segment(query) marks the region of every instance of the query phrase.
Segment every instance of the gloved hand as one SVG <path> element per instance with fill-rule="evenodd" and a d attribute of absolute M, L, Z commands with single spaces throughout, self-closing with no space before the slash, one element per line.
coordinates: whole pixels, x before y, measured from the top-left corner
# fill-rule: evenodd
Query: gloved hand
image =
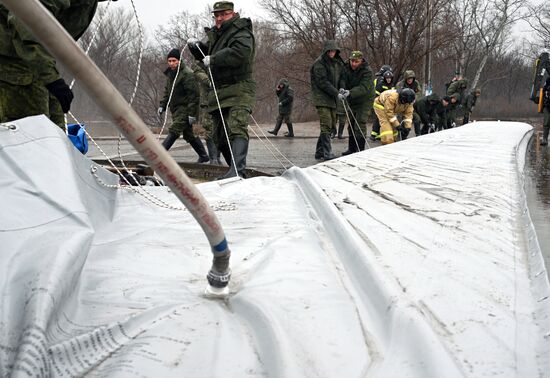
<path fill-rule="evenodd" d="M 210 64 L 210 55 L 208 55 L 204 57 L 203 60 L 202 60 L 205 66 L 206 67 L 208 68 Z"/>
<path fill-rule="evenodd" d="M 164 106 L 163 108 L 162 106 L 158 108 L 157 111 L 158 115 L 161 116 L 164 112 L 165 111 Z"/>
<path fill-rule="evenodd" d="M 436 131 L 436 128 L 434 123 L 430 123 L 428 126 L 431 131 L 434 132 Z"/>
<path fill-rule="evenodd" d="M 342 89 L 341 88 L 337 98 L 341 101 L 345 100 L 348 96 L 349 96 L 350 92 L 349 90 Z"/>
<path fill-rule="evenodd" d="M 69 86 L 65 82 L 62 78 L 46 85 L 45 86 L 52 95 L 56 97 L 59 102 L 60 102 L 63 113 L 67 113 L 70 109 L 70 106 L 74 97 L 73 93 Z"/>
<path fill-rule="evenodd" d="M 190 125 L 192 125 L 196 123 L 197 121 L 196 117 L 192 116 L 188 116 L 188 121 Z"/>
<path fill-rule="evenodd" d="M 456 123 L 454 122 L 451 123 L 451 128 L 455 128 L 456 127 Z"/>
<path fill-rule="evenodd" d="M 187 43 L 189 47 L 194 47 L 198 42 L 199 44 L 199 40 L 197 38 L 193 37 L 192 37 L 187 40 Z"/>
<path fill-rule="evenodd" d="M 282 102 L 279 102 L 278 105 L 281 106 L 283 105 Z"/>
<path fill-rule="evenodd" d="M 402 139 L 406 139 L 408 136 L 410 132 L 410 129 L 407 128 L 403 126 L 400 126 L 401 128 L 400 132 L 402 137 Z"/>

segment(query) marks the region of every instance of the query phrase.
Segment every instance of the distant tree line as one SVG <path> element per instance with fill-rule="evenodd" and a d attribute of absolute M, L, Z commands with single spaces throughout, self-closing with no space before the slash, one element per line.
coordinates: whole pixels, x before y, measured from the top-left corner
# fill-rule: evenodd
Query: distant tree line
<path fill-rule="evenodd" d="M 326 39 L 335 39 L 341 47 L 344 59 L 353 50 L 362 50 L 375 73 L 383 64 L 390 64 L 397 78 L 407 69 L 414 69 L 418 81 L 426 88 L 430 85 L 435 93 L 444 95 L 446 82 L 458 71 L 470 80 L 471 88 L 478 87 L 483 91 L 473 118 L 511 119 L 537 115 L 534 105 L 528 100 L 535 56 L 550 42 L 550 11 L 520 0 L 259 0 L 271 19 L 267 21 L 253 20 L 257 47 L 254 75 L 258 84 L 256 105 L 253 115 L 258 122 L 273 122 L 277 112 L 275 86 L 280 78 L 287 77 L 295 91 L 294 119 L 298 122 L 312 121 L 318 117 L 310 101 L 309 69 Z M 176 46 L 184 51 L 184 61 L 189 63 L 192 59 L 185 46 L 185 41 L 191 36 L 204 37 L 204 27 L 213 24 L 208 10 L 198 16 L 184 11 L 172 16 L 167 24 L 159 27 L 141 43 L 140 30 L 133 13 L 118 7 L 115 2 L 109 9 L 102 7 L 90 29 L 80 42 L 92 59 L 126 98 L 130 99 L 134 90 L 138 61 L 142 55 L 138 89 L 132 105 L 147 124 L 158 128 L 162 123 L 155 111 L 162 95 L 165 83 L 166 53 Z M 102 119 L 104 115 L 76 83 L 76 98 L 73 109 L 85 121 Z M 533 37 L 526 43 L 512 39 L 511 28 L 522 19 L 533 29 Z"/>

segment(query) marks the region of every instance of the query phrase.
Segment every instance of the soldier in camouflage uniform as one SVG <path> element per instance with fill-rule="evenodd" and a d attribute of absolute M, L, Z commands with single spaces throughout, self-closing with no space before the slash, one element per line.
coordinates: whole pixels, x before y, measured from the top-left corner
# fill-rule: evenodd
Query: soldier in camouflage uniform
<path fill-rule="evenodd" d="M 288 133 L 285 133 L 285 137 L 294 137 L 293 127 L 291 117 L 292 110 L 294 98 L 294 90 L 290 86 L 289 81 L 285 78 L 279 79 L 276 89 L 276 94 L 278 98 L 278 116 L 276 122 L 275 128 L 273 130 L 269 130 L 267 132 L 276 136 L 284 120 L 287 125 Z"/>
<path fill-rule="evenodd" d="M 448 107 L 447 112 L 447 128 L 456 127 L 456 118 L 462 110 L 462 103 L 465 99 L 465 94 L 468 84 L 468 80 L 463 78 L 459 76 L 457 80 L 455 80 L 451 83 L 447 89 L 447 96 L 456 98 L 456 102 L 452 102 Z"/>
<path fill-rule="evenodd" d="M 473 111 L 477 101 L 477 99 L 481 94 L 481 89 L 477 88 L 473 90 L 466 97 L 463 103 L 463 113 L 464 111 L 463 125 L 469 123 L 470 118 L 471 114 Z"/>
<path fill-rule="evenodd" d="M 73 98 L 73 94 L 69 87 L 61 77 L 56 67 L 55 60 L 17 18 L 10 13 L 4 6 L 0 5 L 0 123 L 40 114 L 45 114 L 55 123 L 64 129 L 64 113 L 68 112 Z M 39 0 L 46 7 L 74 39 L 78 40 L 88 27 L 92 20 L 96 11 L 98 2 L 107 0 Z"/>
<path fill-rule="evenodd" d="M 339 92 L 337 88 L 341 88 L 340 82 L 340 78 L 344 63 L 340 55 L 340 50 L 337 46 L 335 41 L 329 40 L 324 43 L 322 54 L 315 61 L 311 67 L 310 72 L 310 77 L 313 101 L 319 115 L 320 121 L 320 134 L 317 142 L 315 154 L 315 159 L 320 160 L 329 160 L 335 158 L 332 150 L 330 137 L 331 131 L 336 126 L 336 111 Z"/>
<path fill-rule="evenodd" d="M 195 62 L 192 67 L 195 78 L 199 87 L 200 98 L 199 105 L 200 109 L 199 116 L 199 121 L 205 132 L 205 137 L 210 163 L 211 164 L 221 165 L 220 156 L 220 152 L 217 148 L 215 143 L 214 143 L 212 130 L 213 126 L 212 117 L 207 111 L 208 101 L 207 97 L 209 92 L 212 90 L 210 80 L 205 70 L 197 64 Z"/>
<path fill-rule="evenodd" d="M 348 126 L 348 150 L 341 154 L 346 155 L 361 151 L 365 149 L 367 133 L 367 129 L 366 125 L 368 116 L 372 109 L 373 100 L 375 96 L 373 74 L 361 51 L 352 51 L 350 58 L 346 63 L 342 75 L 341 82 L 344 88 L 340 90 L 340 98 L 343 97 L 345 105 L 348 109 L 348 113 L 350 118 L 350 126 Z"/>
<path fill-rule="evenodd" d="M 413 104 L 414 111 L 418 116 L 418 120 L 413 119 L 413 123 L 418 121 L 418 125 L 415 124 L 415 129 L 421 129 L 420 134 L 423 135 L 429 133 L 431 128 L 431 132 L 442 129 L 446 126 L 446 109 L 450 102 L 450 97 L 441 98 L 438 94 L 432 93 L 432 94 L 422 97 Z"/>
<path fill-rule="evenodd" d="M 218 105 L 214 90 L 209 92 L 207 109 L 213 117 L 213 136 L 217 146 L 230 166 L 228 172 L 219 179 L 237 176 L 244 177 L 249 143 L 248 124 L 255 101 L 256 84 L 252 76 L 255 51 L 255 39 L 253 34 L 252 23 L 249 18 L 241 18 L 239 14 L 234 11 L 234 3 L 227 1 L 215 2 L 213 10 L 215 25 L 207 31 L 208 42 L 204 43 L 192 38 L 187 41 L 191 52 L 211 73 L 213 80 L 213 86 L 216 91 L 220 105 Z M 232 161 L 230 147 L 234 158 L 235 166 Z"/>
<path fill-rule="evenodd" d="M 164 149 L 168 150 L 182 134 L 184 139 L 188 142 L 199 156 L 198 163 L 208 162 L 209 158 L 200 139 L 194 134 L 192 125 L 195 123 L 198 116 L 199 104 L 199 93 L 198 86 L 193 73 L 180 58 L 180 50 L 176 49 L 172 49 L 167 56 L 168 67 L 164 73 L 167 77 L 167 80 L 163 98 L 158 109 L 158 114 L 161 115 L 169 107 L 172 114 L 172 123 L 169 129 L 168 135 L 163 142 Z"/>
<path fill-rule="evenodd" d="M 421 87 L 420 83 L 416 79 L 414 70 L 406 70 L 403 75 L 403 79 L 396 84 L 395 88 L 399 90 L 399 89 L 408 88 L 412 89 L 415 93 L 417 101 L 421 96 Z M 420 123 L 420 119 L 418 114 L 415 111 L 413 114 L 413 123 L 416 137 L 421 134 L 421 130 L 418 126 Z M 406 139 L 406 137 L 403 133 L 402 139 Z"/>

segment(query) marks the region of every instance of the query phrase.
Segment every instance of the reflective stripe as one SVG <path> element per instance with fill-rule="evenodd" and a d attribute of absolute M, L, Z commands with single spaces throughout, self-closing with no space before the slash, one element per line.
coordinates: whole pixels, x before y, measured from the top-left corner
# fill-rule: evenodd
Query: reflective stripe
<path fill-rule="evenodd" d="M 375 101 L 373 106 L 378 109 L 382 109 L 383 111 L 384 107 L 384 106 L 376 102 Z"/>
<path fill-rule="evenodd" d="M 389 120 L 391 123 L 398 121 L 396 116 L 395 116 Z"/>
<path fill-rule="evenodd" d="M 393 135 L 393 130 L 388 130 L 390 131 L 384 131 L 379 135 L 382 137 L 386 135 Z"/>
<path fill-rule="evenodd" d="M 410 119 L 406 119 L 402 121 L 405 123 L 410 123 L 413 121 Z"/>
<path fill-rule="evenodd" d="M 373 131 L 372 130 L 371 135 L 376 137 L 380 135 L 376 132 L 374 131 Z"/>

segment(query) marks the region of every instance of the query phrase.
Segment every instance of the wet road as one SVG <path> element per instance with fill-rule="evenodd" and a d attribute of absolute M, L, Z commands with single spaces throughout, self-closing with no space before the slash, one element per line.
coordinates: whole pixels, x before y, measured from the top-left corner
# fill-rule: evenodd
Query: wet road
<path fill-rule="evenodd" d="M 546 266 L 547 272 L 550 272 L 550 146 L 543 147 L 539 145 L 540 132 L 531 141 L 526 157 L 525 178 L 525 190 L 531 217 L 534 224 L 540 246 Z"/>

